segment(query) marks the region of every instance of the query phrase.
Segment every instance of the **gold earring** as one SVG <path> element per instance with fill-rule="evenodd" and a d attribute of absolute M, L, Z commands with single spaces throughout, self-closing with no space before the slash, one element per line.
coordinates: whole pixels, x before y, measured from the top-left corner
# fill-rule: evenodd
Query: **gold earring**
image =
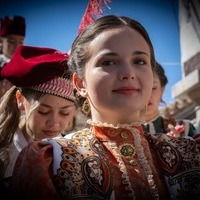
<path fill-rule="evenodd" d="M 83 103 L 82 108 L 83 109 L 81 109 L 83 113 L 87 116 L 89 116 L 91 110 L 90 107 L 88 100 L 86 99 Z"/>

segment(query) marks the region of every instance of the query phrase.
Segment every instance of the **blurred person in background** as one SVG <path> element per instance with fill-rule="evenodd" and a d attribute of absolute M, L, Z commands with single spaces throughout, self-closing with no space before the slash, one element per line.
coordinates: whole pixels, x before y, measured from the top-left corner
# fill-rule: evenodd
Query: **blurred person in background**
<path fill-rule="evenodd" d="M 142 110 L 142 115 L 145 122 L 143 125 L 145 131 L 147 131 L 153 134 L 164 133 L 171 133 L 172 136 L 193 136 L 196 134 L 196 130 L 192 123 L 191 124 L 189 120 L 183 119 L 165 118 L 160 115 L 159 108 L 160 103 L 165 103 L 162 98 L 163 98 L 163 94 L 165 90 L 165 88 L 168 82 L 168 79 L 165 73 L 165 71 L 163 67 L 157 62 L 156 61 L 156 65 L 153 69 L 154 75 L 154 79 L 152 91 L 150 99 L 148 103 L 145 108 L 145 109 Z"/>
<path fill-rule="evenodd" d="M 0 104 L 0 181 L 1 185 L 0 190 L 5 191 L 10 181 L 17 156 L 23 148 L 27 145 L 29 141 L 36 140 L 40 140 L 44 138 L 51 138 L 60 136 L 72 124 L 70 124 L 76 112 L 76 103 L 73 91 L 73 87 L 70 74 L 66 65 L 62 66 L 62 60 L 68 59 L 68 53 L 62 53 L 55 49 L 38 47 L 24 46 L 19 46 L 11 60 L 1 71 L 2 76 L 10 81 L 14 85 L 5 94 L 1 99 Z"/>
<path fill-rule="evenodd" d="M 24 45 L 24 41 L 26 33 L 26 27 L 25 18 L 21 16 L 18 16 L 10 17 L 7 16 L 3 18 L 0 18 L 0 69 L 1 71 L 4 66 L 4 65 L 8 63 L 12 57 L 16 50 L 19 45 Z M 12 83 L 0 76 L 0 98 L 12 85 Z"/>

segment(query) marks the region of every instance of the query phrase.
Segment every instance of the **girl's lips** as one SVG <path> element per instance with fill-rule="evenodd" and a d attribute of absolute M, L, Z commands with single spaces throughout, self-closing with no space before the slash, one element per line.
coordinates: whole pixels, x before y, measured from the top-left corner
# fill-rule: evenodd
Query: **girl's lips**
<path fill-rule="evenodd" d="M 138 90 L 140 89 L 132 88 L 119 88 L 114 90 L 113 91 L 113 92 L 125 95 L 132 95 L 140 91 Z"/>
<path fill-rule="evenodd" d="M 45 135 L 52 136 L 60 135 L 58 134 L 61 132 L 58 131 L 43 131 Z"/>

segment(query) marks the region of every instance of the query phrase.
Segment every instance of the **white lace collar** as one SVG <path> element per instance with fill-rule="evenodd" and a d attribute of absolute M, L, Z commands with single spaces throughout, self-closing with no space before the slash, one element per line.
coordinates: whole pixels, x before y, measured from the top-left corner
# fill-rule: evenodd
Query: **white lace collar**
<path fill-rule="evenodd" d="M 142 122 L 143 123 L 142 121 L 138 122 L 134 122 L 130 124 L 117 124 L 117 126 L 112 125 L 114 124 L 109 124 L 106 122 L 102 123 L 104 122 L 97 122 L 93 121 L 90 119 L 86 121 L 88 122 L 87 123 L 93 126 L 104 127 L 106 127 L 117 128 L 115 129 L 120 128 L 127 128 L 135 126 L 139 126 L 137 127 L 141 126 Z"/>

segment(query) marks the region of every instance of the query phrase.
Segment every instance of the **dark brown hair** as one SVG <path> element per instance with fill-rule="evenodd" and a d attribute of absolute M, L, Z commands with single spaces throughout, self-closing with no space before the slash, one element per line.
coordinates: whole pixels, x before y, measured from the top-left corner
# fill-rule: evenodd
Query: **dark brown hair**
<path fill-rule="evenodd" d="M 165 76 L 165 71 L 163 67 L 157 62 L 156 61 L 156 65 L 153 69 L 154 75 L 155 73 L 158 77 L 160 81 L 162 87 L 165 87 L 168 82 L 168 79 L 166 75 Z"/>
<path fill-rule="evenodd" d="M 122 27 L 128 27 L 140 33 L 148 44 L 150 50 L 151 58 L 151 63 L 152 69 L 155 65 L 155 58 L 153 46 L 149 36 L 145 28 L 137 21 L 128 17 L 122 16 L 111 15 L 107 15 L 100 18 L 96 20 L 84 29 L 84 30 L 81 34 L 77 36 L 72 45 L 70 56 L 67 63 L 72 73 L 76 73 L 80 77 L 78 78 L 84 79 L 85 73 L 85 67 L 92 54 L 88 48 L 91 42 L 100 34 L 105 31 Z M 82 97 L 78 96 L 78 100 L 79 104 L 82 104 L 84 100 Z"/>

